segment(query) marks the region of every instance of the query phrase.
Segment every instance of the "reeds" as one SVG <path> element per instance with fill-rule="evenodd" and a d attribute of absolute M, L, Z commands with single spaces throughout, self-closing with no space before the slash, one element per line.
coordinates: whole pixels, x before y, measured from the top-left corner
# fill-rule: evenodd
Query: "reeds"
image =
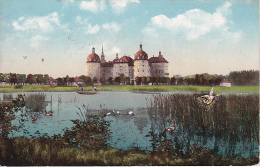
<path fill-rule="evenodd" d="M 38 112 L 44 110 L 45 104 L 45 99 L 46 95 L 43 93 L 40 93 L 36 94 L 30 94 L 26 96 L 25 97 L 25 105 L 28 110 L 29 108 L 29 111 Z"/>
<path fill-rule="evenodd" d="M 186 142 L 189 141 L 196 136 L 201 139 L 200 144 L 205 140 L 210 139 L 217 141 L 226 141 L 226 143 L 234 143 L 239 142 L 243 145 L 248 145 L 247 141 L 251 141 L 252 143 L 259 144 L 259 97 L 257 94 L 243 95 L 227 94 L 229 95 L 222 95 L 218 97 L 209 105 L 204 104 L 199 98 L 202 94 L 172 94 L 168 95 L 156 95 L 151 100 L 151 108 L 149 111 L 150 118 L 152 121 L 153 130 L 160 125 L 159 129 L 164 129 L 167 122 L 174 120 L 178 126 L 179 130 L 183 132 L 186 137 Z M 228 156 L 235 156 L 235 154 L 232 150 L 231 146 L 226 148 L 222 147 L 222 149 L 227 149 L 223 152 L 230 152 Z M 254 151 L 250 150 L 251 148 L 245 148 L 248 146 L 244 146 L 244 151 L 249 152 L 252 156 Z M 221 147 L 219 143 L 215 142 L 214 147 Z M 156 133 L 158 134 L 162 133 L 162 131 Z M 158 142 L 153 145 L 159 145 Z M 181 148 L 183 151 L 185 148 Z"/>

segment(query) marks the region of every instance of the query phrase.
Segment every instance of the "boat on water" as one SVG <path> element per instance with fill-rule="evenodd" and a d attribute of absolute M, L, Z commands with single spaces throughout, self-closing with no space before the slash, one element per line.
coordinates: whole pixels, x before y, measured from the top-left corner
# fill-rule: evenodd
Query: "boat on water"
<path fill-rule="evenodd" d="M 93 95 L 99 93 L 96 91 L 79 91 L 76 93 L 80 94 L 89 95 Z"/>

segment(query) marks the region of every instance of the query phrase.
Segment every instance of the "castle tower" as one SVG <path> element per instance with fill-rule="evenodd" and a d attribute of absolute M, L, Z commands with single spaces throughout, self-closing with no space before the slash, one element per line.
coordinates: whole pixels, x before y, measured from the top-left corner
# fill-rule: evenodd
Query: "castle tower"
<path fill-rule="evenodd" d="M 134 57 L 134 78 L 139 77 L 149 77 L 150 75 L 150 68 L 148 60 L 148 55 L 144 50 L 143 52 L 142 44 L 140 44 L 140 46 L 139 51 L 137 51 Z"/>
<path fill-rule="evenodd" d="M 93 46 L 92 51 L 92 52 L 87 58 L 87 76 L 91 77 L 93 79 L 95 77 L 99 79 L 100 77 L 100 64 L 101 62 L 99 56 L 95 53 L 95 49 Z"/>

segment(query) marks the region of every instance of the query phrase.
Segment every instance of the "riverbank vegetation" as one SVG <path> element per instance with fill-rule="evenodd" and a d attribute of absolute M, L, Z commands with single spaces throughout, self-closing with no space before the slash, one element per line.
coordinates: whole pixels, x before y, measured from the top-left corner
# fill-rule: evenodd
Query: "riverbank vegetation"
<path fill-rule="evenodd" d="M 147 85 L 103 85 L 101 86 L 96 86 L 98 91 L 142 91 L 163 92 L 208 92 L 211 88 L 211 86 L 196 86 L 174 85 L 155 85 L 151 86 Z M 72 86 L 64 86 L 64 87 L 44 85 L 24 85 L 19 88 L 16 88 L 16 86 L 0 86 L 0 91 L 1 93 L 22 92 L 71 92 L 80 91 L 82 87 Z M 259 86 L 241 86 L 225 87 L 215 86 L 214 91 L 214 92 L 219 93 L 259 93 Z M 92 91 L 94 87 L 95 86 L 86 86 L 82 88 L 87 91 Z"/>
<path fill-rule="evenodd" d="M 253 165 L 259 162 L 259 158 L 249 158 L 245 159 L 239 156 L 239 161 L 234 158 L 224 158 L 220 156 L 215 157 L 208 152 L 202 152 L 199 154 L 195 153 L 196 152 L 181 156 L 171 156 L 168 152 L 156 151 L 152 153 L 145 153 L 141 151 L 134 150 L 126 151 L 119 150 L 111 148 L 100 148 L 92 149 L 88 148 L 72 147 L 60 141 L 56 141 L 44 138 L 31 139 L 23 138 L 13 138 L 9 140 L 7 146 L 6 144 L 6 149 L 8 149 L 8 158 L 6 161 L 0 160 L 1 165 L 21 165 L 32 166 L 36 165 L 45 166 L 59 166 L 70 165 L 77 166 L 81 165 L 92 166 L 138 166 L 173 165 L 177 166 L 196 165 L 196 166 L 203 165 L 211 166 L 212 165 Z"/>
<path fill-rule="evenodd" d="M 110 124 L 101 118 L 95 117 L 88 115 L 88 109 L 84 108 L 78 112 L 79 119 L 72 120 L 74 126 L 64 130 L 64 134 L 59 134 L 50 136 L 31 138 L 19 137 L 9 138 L 8 134 L 20 127 L 12 126 L 11 120 L 18 118 L 14 115 L 22 108 L 12 104 L 4 104 L 0 105 L 0 123 L 1 133 L 0 152 L 1 154 L 0 163 L 2 165 L 14 166 L 18 165 L 31 166 L 37 165 L 44 166 L 64 165 L 107 166 L 142 166 L 147 165 L 151 166 L 160 165 L 184 166 L 189 165 L 226 165 L 253 165 L 259 163 L 259 158 L 251 155 L 247 158 L 242 157 L 241 154 L 235 154 L 231 152 L 229 157 L 224 157 L 215 153 L 217 148 L 212 149 L 194 144 L 189 144 L 191 139 L 187 138 L 184 151 L 183 145 L 179 142 L 183 137 L 179 138 L 175 137 L 173 141 L 166 138 L 166 132 L 159 132 L 153 131 L 155 124 L 166 126 L 166 119 L 170 117 L 171 120 L 175 120 L 179 127 L 187 128 L 184 130 L 197 135 L 202 133 L 206 133 L 208 138 L 214 136 L 218 143 L 223 135 L 226 141 L 230 143 L 235 140 L 240 140 L 247 143 L 244 139 L 249 137 L 250 142 L 258 140 L 259 132 L 258 121 L 259 95 L 242 96 L 238 95 L 222 95 L 210 106 L 205 106 L 201 105 L 196 96 L 185 94 L 173 94 L 171 95 L 156 95 L 151 101 L 152 107 L 149 113 L 152 123 L 150 136 L 153 141 L 154 150 L 150 152 L 145 152 L 137 148 L 132 150 L 125 151 L 112 148 L 106 143 L 110 136 L 109 128 Z M 194 131 L 194 126 L 203 127 Z M 165 129 L 165 126 L 160 129 Z"/>

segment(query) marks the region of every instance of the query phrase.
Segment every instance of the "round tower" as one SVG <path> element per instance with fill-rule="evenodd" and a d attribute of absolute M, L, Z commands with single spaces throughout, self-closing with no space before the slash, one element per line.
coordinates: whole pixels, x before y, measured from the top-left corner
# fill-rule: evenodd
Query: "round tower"
<path fill-rule="evenodd" d="M 148 59 L 148 55 L 144 50 L 143 52 L 142 45 L 141 43 L 140 46 L 139 51 L 137 51 L 134 57 L 134 78 L 139 77 L 149 77 L 150 75 L 150 68 Z"/>
<path fill-rule="evenodd" d="M 95 53 L 95 49 L 93 46 L 92 51 L 92 52 L 87 58 L 87 76 L 91 77 L 93 79 L 95 77 L 99 79 L 100 77 L 100 64 L 101 62 L 99 56 Z"/>

